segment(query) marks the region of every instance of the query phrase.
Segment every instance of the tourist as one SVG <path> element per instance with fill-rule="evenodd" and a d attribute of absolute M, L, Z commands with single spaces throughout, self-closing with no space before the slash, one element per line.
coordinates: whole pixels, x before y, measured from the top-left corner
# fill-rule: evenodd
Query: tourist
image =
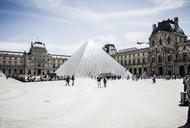
<path fill-rule="evenodd" d="M 187 90 L 185 91 L 187 91 L 188 105 L 188 115 L 187 113 L 188 117 L 187 115 L 187 120 L 186 124 L 178 128 L 190 128 L 190 77 L 185 81 L 187 81 L 186 84 Z"/>
<path fill-rule="evenodd" d="M 101 88 L 101 77 L 99 75 L 97 78 L 98 86 L 98 88 Z"/>
<path fill-rule="evenodd" d="M 106 87 L 107 80 L 105 76 L 103 80 L 104 85 L 105 89 Z"/>
<path fill-rule="evenodd" d="M 134 74 L 132 77 L 133 82 L 135 79 L 134 78 Z"/>
<path fill-rule="evenodd" d="M 74 82 L 75 78 L 73 74 L 71 78 L 72 82 L 72 86 L 74 86 Z"/>
<path fill-rule="evenodd" d="M 154 82 L 152 83 L 156 83 L 156 75 L 153 75 L 152 81 Z"/>
<path fill-rule="evenodd" d="M 67 76 L 66 78 L 66 82 L 65 86 L 68 86 L 66 85 L 70 86 L 69 82 L 70 84 L 70 76 Z"/>
<path fill-rule="evenodd" d="M 127 80 L 131 79 L 130 78 L 128 74 L 127 76 Z"/>
<path fill-rule="evenodd" d="M 185 92 L 186 92 L 187 86 L 187 81 L 188 77 L 184 77 L 183 79 L 184 91 Z"/>

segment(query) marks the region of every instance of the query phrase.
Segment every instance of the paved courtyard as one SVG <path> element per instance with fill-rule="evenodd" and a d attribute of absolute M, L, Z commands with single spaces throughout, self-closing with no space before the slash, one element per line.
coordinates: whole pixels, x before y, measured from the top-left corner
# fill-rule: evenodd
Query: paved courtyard
<path fill-rule="evenodd" d="M 6 80 L 4 77 L 0 77 L 0 128 L 176 128 L 185 123 L 187 111 L 187 107 L 179 107 L 178 105 L 180 97 L 180 93 L 183 89 L 182 80 L 158 80 L 156 84 L 152 84 L 152 80 L 141 80 L 136 82 L 123 80 L 108 81 L 108 88 L 97 88 L 97 84 L 95 80 L 89 79 L 77 79 L 74 86 L 64 86 L 65 81 L 40 82 L 32 83 L 24 83 L 11 79 Z"/>

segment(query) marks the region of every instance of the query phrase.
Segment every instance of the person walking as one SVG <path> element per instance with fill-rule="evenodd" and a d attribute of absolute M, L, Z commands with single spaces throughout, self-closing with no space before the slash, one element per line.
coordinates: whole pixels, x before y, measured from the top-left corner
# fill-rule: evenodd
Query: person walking
<path fill-rule="evenodd" d="M 104 86 L 106 89 L 107 80 L 105 76 L 103 80 Z"/>
<path fill-rule="evenodd" d="M 66 82 L 65 86 L 68 86 L 66 85 L 70 86 L 69 82 L 70 84 L 70 76 L 67 76 L 66 78 Z"/>
<path fill-rule="evenodd" d="M 75 81 L 74 73 L 71 78 L 72 82 L 72 86 L 74 86 L 74 79 Z"/>
<path fill-rule="evenodd" d="M 98 88 L 101 88 L 101 77 L 99 75 L 97 78 L 98 86 Z"/>

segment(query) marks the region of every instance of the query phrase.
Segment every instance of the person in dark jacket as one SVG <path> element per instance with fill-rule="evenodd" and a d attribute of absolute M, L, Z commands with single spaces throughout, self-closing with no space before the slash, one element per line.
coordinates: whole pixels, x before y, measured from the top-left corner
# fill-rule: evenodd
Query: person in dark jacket
<path fill-rule="evenodd" d="M 153 75 L 152 81 L 154 82 L 152 83 L 156 83 L 156 75 Z"/>
<path fill-rule="evenodd" d="M 185 81 L 186 85 L 186 89 L 188 101 L 188 115 L 187 113 L 188 117 L 187 115 L 187 120 L 186 124 L 178 128 L 190 128 L 190 77 Z"/>
<path fill-rule="evenodd" d="M 75 76 L 73 74 L 71 78 L 72 82 L 72 86 L 74 86 L 74 84 Z"/>
<path fill-rule="evenodd" d="M 103 80 L 104 86 L 106 89 L 107 80 L 105 76 Z"/>
<path fill-rule="evenodd" d="M 185 93 L 187 89 L 187 81 L 188 77 L 184 77 L 183 79 L 184 91 Z"/>
<path fill-rule="evenodd" d="M 68 86 L 66 85 L 70 86 L 69 82 L 70 84 L 70 76 L 67 76 L 66 78 L 66 82 L 65 86 Z"/>
<path fill-rule="evenodd" d="M 98 86 L 98 88 L 101 88 L 101 77 L 99 75 L 97 78 Z"/>

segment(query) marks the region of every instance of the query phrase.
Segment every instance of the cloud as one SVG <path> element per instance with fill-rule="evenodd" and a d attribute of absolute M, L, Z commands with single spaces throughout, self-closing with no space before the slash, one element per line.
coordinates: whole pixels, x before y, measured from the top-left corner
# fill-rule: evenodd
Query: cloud
<path fill-rule="evenodd" d="M 153 3 L 154 6 L 158 7 L 162 7 L 164 9 L 173 9 L 182 7 L 186 2 L 185 0 L 163 0 L 165 1 L 161 0 L 147 0 L 152 3 Z"/>
<path fill-rule="evenodd" d="M 148 44 L 147 45 L 146 42 L 149 42 L 148 41 L 148 39 L 149 35 L 147 33 L 143 32 L 127 32 L 127 33 L 116 35 L 100 35 L 96 37 L 92 38 L 91 39 L 100 44 L 103 46 L 106 44 L 111 43 L 111 44 L 115 44 L 117 49 L 119 50 L 122 49 L 133 47 L 141 48 L 146 47 L 148 47 Z M 145 42 L 145 45 L 144 43 L 143 45 L 139 45 L 138 46 L 137 41 L 144 42 Z"/>
<path fill-rule="evenodd" d="M 79 44 L 63 45 L 51 43 L 44 43 L 46 44 L 46 48 L 48 51 L 48 53 L 53 54 L 61 54 L 70 55 L 78 48 L 80 44 Z M 25 42 L 21 42 L 5 41 L 1 41 L 0 44 L 0 50 L 9 51 L 11 51 L 24 52 L 24 51 L 29 52 L 30 46 L 32 44 Z"/>
<path fill-rule="evenodd" d="M 161 0 L 147 0 L 153 5 L 150 7 L 143 8 L 131 10 L 127 10 L 119 12 L 108 13 L 104 13 L 98 14 L 103 18 L 109 18 L 122 17 L 129 16 L 127 17 L 144 16 L 151 15 L 161 13 L 165 11 L 179 8 L 183 7 L 187 1 L 183 0 L 163 0 L 165 1 Z"/>
<path fill-rule="evenodd" d="M 119 18 L 127 17 L 144 16 L 156 14 L 163 12 L 167 10 L 176 9 L 184 6 L 187 1 L 183 0 L 148 0 L 149 3 L 153 5 L 149 7 L 148 7 L 130 10 L 127 10 L 115 12 L 108 12 L 106 13 L 94 11 L 91 10 L 90 7 L 80 6 L 82 5 L 73 7 L 68 5 L 64 0 L 20 0 L 16 0 L 16 3 L 25 6 L 33 7 L 44 11 L 48 11 L 49 13 L 54 15 L 55 19 L 59 19 L 57 18 L 63 19 L 67 19 L 80 21 L 87 22 L 97 22 L 101 23 L 104 21 L 103 20 Z"/>
<path fill-rule="evenodd" d="M 21 52 L 28 51 L 30 47 L 30 43 L 17 42 L 9 41 L 1 41 L 0 44 L 0 50 L 10 51 L 14 51 Z"/>
<path fill-rule="evenodd" d="M 142 8 L 137 8 L 139 9 L 134 8 L 133 10 L 128 10 L 128 9 L 120 11 L 115 12 L 109 11 L 111 12 L 100 12 L 92 10 L 90 7 L 87 7 L 82 4 L 80 4 L 76 6 L 72 6 L 65 2 L 65 0 L 14 0 L 15 3 L 23 6 L 38 9 L 45 12 L 45 14 L 40 14 L 32 12 L 21 12 L 19 13 L 24 13 L 24 15 L 28 15 L 30 16 L 37 17 L 60 22 L 69 23 L 79 23 L 80 25 L 80 22 L 98 26 L 103 28 L 106 30 L 114 30 L 118 28 L 120 26 L 128 24 L 128 19 L 130 22 L 134 22 L 130 19 L 134 18 L 138 18 L 142 16 L 148 16 L 158 14 L 168 10 L 176 9 L 184 6 L 187 2 L 186 0 L 146 0 L 152 5 Z M 115 22 L 119 22 L 120 24 L 119 25 Z M 122 22 L 122 21 L 126 21 L 127 22 Z"/>
<path fill-rule="evenodd" d="M 99 36 L 91 37 L 85 37 L 89 39 L 90 38 L 100 42 L 104 42 L 104 43 L 108 42 L 113 43 L 117 45 L 119 49 L 136 46 L 141 47 L 136 45 L 136 41 L 144 41 L 146 42 L 148 38 L 150 33 L 145 30 L 139 29 L 143 26 L 147 26 L 142 29 L 149 27 L 151 28 L 152 21 L 145 21 L 145 18 L 142 18 L 144 16 L 154 16 L 164 12 L 164 11 L 176 9 L 180 8 L 186 5 L 187 1 L 185 0 L 147 0 L 150 6 L 145 6 L 147 7 L 130 10 L 126 9 L 127 10 L 119 10 L 115 12 L 112 11 L 108 12 L 101 12 L 93 10 L 89 7 L 85 7 L 81 4 L 75 6 L 71 6 L 67 4 L 64 0 L 14 0 L 15 3 L 23 6 L 33 8 L 45 12 L 40 14 L 36 13 L 38 11 L 16 12 L 12 12 L 15 13 L 37 17 L 60 22 L 72 23 L 76 23 L 80 24 L 80 22 L 88 23 L 97 28 L 105 28 L 106 32 L 101 31 Z M 72 53 L 84 43 L 88 39 L 77 39 L 80 40 L 74 43 L 48 41 L 47 48 L 50 53 L 66 54 L 70 54 Z M 0 46 L 0 49 L 8 47 L 14 51 L 14 47 L 9 47 L 11 43 L 15 45 L 18 44 L 17 49 L 23 50 L 30 47 L 23 47 L 23 45 L 20 45 L 20 42 L 7 42 L 7 45 L 4 44 Z M 128 28 L 135 26 L 136 30 L 130 29 Z M 10 40 L 10 41 L 14 41 L 14 38 Z M 142 17 L 141 23 L 139 21 Z M 8 1 L 12 2 L 11 0 Z M 63 44 L 64 46 L 60 45 Z M 122 30 L 125 29 L 127 30 Z"/>

